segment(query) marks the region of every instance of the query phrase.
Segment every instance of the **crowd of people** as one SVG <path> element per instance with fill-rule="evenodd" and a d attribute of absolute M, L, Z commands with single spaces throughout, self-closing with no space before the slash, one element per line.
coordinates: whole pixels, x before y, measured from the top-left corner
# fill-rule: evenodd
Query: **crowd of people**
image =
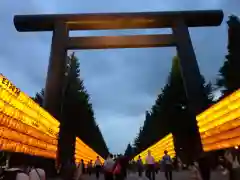
<path fill-rule="evenodd" d="M 183 164 L 179 158 L 175 158 L 173 159 L 169 156 L 167 151 L 164 151 L 164 155 L 158 163 L 151 154 L 151 151 L 148 151 L 148 155 L 144 158 L 145 163 L 144 164 L 142 158 L 143 157 L 139 156 L 137 161 L 132 161 L 126 157 L 120 155 L 117 158 L 110 154 L 106 160 L 103 164 L 98 163 L 98 160 L 95 161 L 95 168 L 94 168 L 94 164 L 87 166 L 87 171 L 91 175 L 94 169 L 95 169 L 96 173 L 96 177 L 98 180 L 100 172 L 104 174 L 106 180 L 124 180 L 127 176 L 128 172 L 138 172 L 138 176 L 142 178 L 144 171 L 146 177 L 150 180 L 155 180 L 155 176 L 159 171 L 163 171 L 165 175 L 166 180 L 172 180 L 173 178 L 172 173 L 174 169 L 174 171 L 185 170 L 190 170 L 191 174 L 190 179 L 195 180 L 211 180 L 211 171 L 217 169 L 211 165 L 210 158 L 204 153 L 197 159 L 191 163 L 187 164 Z M 223 157 L 220 156 L 217 162 L 217 167 L 223 175 L 227 175 L 229 178 L 229 180 L 238 180 L 240 176 L 236 174 L 235 170 L 240 168 L 239 162 L 238 160 L 239 156 L 233 156 L 228 150 Z"/>
<path fill-rule="evenodd" d="M 77 180 L 81 179 L 81 176 L 85 174 L 88 174 L 90 177 L 94 172 L 97 180 L 98 179 L 99 179 L 101 173 L 103 173 L 105 178 L 105 180 L 114 180 L 112 179 L 119 180 L 123 180 L 127 175 L 127 168 L 129 163 L 129 159 L 127 157 L 120 155 L 114 157 L 112 154 L 109 154 L 107 158 L 103 164 L 101 162 L 98 156 L 93 164 L 93 161 L 91 160 L 87 163 L 85 163 L 82 159 L 81 162 L 78 166 L 75 174 L 75 178 L 73 179 Z"/>
<path fill-rule="evenodd" d="M 44 166 L 41 162 L 36 159 L 31 159 L 26 157 L 21 154 L 16 154 L 18 153 L 14 154 L 13 154 L 7 158 L 6 163 L 4 167 L 1 167 L 0 178 L 2 180 L 46 180 L 46 175 L 45 170 L 41 167 Z"/>
<path fill-rule="evenodd" d="M 82 160 L 80 164 L 78 166 L 75 177 L 75 180 L 77 180 L 81 179 L 81 175 L 86 174 L 90 176 L 95 172 L 96 178 L 97 179 L 99 179 L 100 172 L 104 174 L 105 180 L 124 180 L 127 176 L 129 171 L 138 171 L 139 178 L 140 177 L 142 177 L 142 174 L 145 170 L 146 177 L 147 177 L 151 180 L 155 180 L 155 175 L 158 171 L 154 157 L 152 156 L 150 150 L 145 160 L 146 162 L 144 165 L 143 162 L 140 156 L 136 163 L 132 162 L 128 157 L 120 155 L 114 157 L 111 153 L 102 165 L 100 161 L 98 156 L 94 164 L 92 160 L 85 164 L 83 160 Z M 164 151 L 165 155 L 163 157 L 161 161 L 161 163 L 164 167 L 165 175 L 167 180 L 172 180 L 173 161 L 170 156 L 169 156 L 167 151 Z"/>
<path fill-rule="evenodd" d="M 140 155 L 138 158 L 136 165 L 139 177 L 142 177 L 142 174 L 145 170 L 145 176 L 149 178 L 149 180 L 155 180 L 155 176 L 158 172 L 160 170 L 164 171 L 165 173 L 166 180 L 172 180 L 172 172 L 174 168 L 175 168 L 173 159 L 168 155 L 168 151 L 164 151 L 164 155 L 160 161 L 158 163 L 151 154 L 151 151 L 148 151 L 148 154 L 145 160 L 145 164 L 144 166 L 142 158 Z"/>
<path fill-rule="evenodd" d="M 164 172 L 166 180 L 173 180 L 172 172 L 173 170 L 178 171 L 185 168 L 191 171 L 191 180 L 210 180 L 211 172 L 213 168 L 206 154 L 201 155 L 199 159 L 187 165 L 184 165 L 179 158 L 171 158 L 167 151 L 164 151 L 164 155 L 158 163 L 151 154 L 149 150 L 146 157 L 139 156 L 137 161 L 130 160 L 132 159 L 122 155 L 114 156 L 110 153 L 106 160 L 102 163 L 99 157 L 86 163 L 83 159 L 77 166 L 75 163 L 69 163 L 59 169 L 57 173 L 63 180 L 68 179 L 80 180 L 84 179 L 83 175 L 92 176 L 94 174 L 97 180 L 100 178 L 100 174 L 104 175 L 105 180 L 125 180 L 129 172 L 138 173 L 140 180 L 144 172 L 146 177 L 150 180 L 155 180 L 156 174 L 160 171 Z M 30 159 L 20 154 L 14 153 L 6 159 L 6 165 L 0 171 L 0 180 L 46 180 L 49 173 L 47 170 L 46 164 L 32 157 Z M 240 169 L 239 159 L 238 155 L 234 155 L 228 151 L 223 156 L 219 156 L 217 163 L 217 168 L 221 171 L 223 175 L 228 175 L 230 180 L 239 180 L 240 174 L 236 174 L 236 169 Z"/>

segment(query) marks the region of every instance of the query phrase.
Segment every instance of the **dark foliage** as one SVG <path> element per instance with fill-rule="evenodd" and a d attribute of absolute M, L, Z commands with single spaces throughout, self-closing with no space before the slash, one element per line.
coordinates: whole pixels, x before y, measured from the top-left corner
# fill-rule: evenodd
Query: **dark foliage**
<path fill-rule="evenodd" d="M 180 70 L 178 57 L 174 57 L 171 71 L 167 81 L 162 91 L 158 96 L 155 102 L 150 111 L 147 111 L 145 121 L 143 127 L 141 127 L 137 136 L 134 141 L 134 145 L 135 153 L 136 154 L 147 148 L 158 141 L 170 132 L 174 134 L 175 140 L 175 147 L 177 151 L 181 148 L 183 151 L 183 146 L 187 147 L 189 142 L 185 140 L 191 135 L 193 135 L 197 132 L 195 119 L 189 117 L 189 115 L 187 98 L 185 92 Z M 202 81 L 204 88 L 206 96 L 204 103 L 204 108 L 209 107 L 212 103 L 212 99 L 213 97 L 211 93 L 212 89 L 211 83 L 206 83 L 202 76 Z"/>
<path fill-rule="evenodd" d="M 217 84 L 220 88 L 224 88 L 223 89 L 222 91 L 224 96 L 228 95 L 240 88 L 240 19 L 236 16 L 232 15 L 231 17 L 230 15 L 228 22 L 227 21 L 228 27 L 228 54 L 222 67 L 220 68 L 219 72 L 219 76 L 217 80 Z"/>
<path fill-rule="evenodd" d="M 130 143 L 129 145 L 128 143 L 128 145 L 125 151 L 124 156 L 129 158 L 129 159 L 133 158 L 133 154 L 134 156 L 133 152 L 133 148 Z"/>
<path fill-rule="evenodd" d="M 104 157 L 106 157 L 108 153 L 108 149 L 98 125 L 96 123 L 93 110 L 90 101 L 90 97 L 85 88 L 83 81 L 80 77 L 80 64 L 76 56 L 72 55 L 71 57 L 67 57 L 70 59 L 71 67 L 70 71 L 67 78 L 66 89 L 64 96 L 61 118 L 61 124 L 64 128 L 65 136 L 70 135 L 74 135 L 71 137 L 78 137 L 82 140 L 94 150 L 99 154 Z M 44 91 L 43 88 L 33 99 L 42 106 L 43 105 Z M 70 149 L 70 147 L 65 147 Z M 70 152 L 73 153 L 75 152 Z"/>

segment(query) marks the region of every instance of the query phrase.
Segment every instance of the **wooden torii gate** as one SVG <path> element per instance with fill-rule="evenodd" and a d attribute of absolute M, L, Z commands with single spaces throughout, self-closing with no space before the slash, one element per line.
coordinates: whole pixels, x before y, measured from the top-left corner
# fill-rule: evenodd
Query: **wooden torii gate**
<path fill-rule="evenodd" d="M 47 110 L 59 120 L 60 108 L 64 74 L 66 64 L 67 54 L 67 50 L 72 49 L 97 49 L 120 48 L 132 48 L 155 47 L 160 47 L 175 46 L 180 60 L 181 72 L 189 104 L 189 109 L 194 120 L 197 114 L 203 110 L 204 93 L 201 81 L 201 76 L 192 44 L 188 29 L 188 27 L 215 26 L 219 26 L 223 19 L 223 12 L 220 10 L 201 10 L 199 11 L 184 11 L 162 12 L 147 12 L 125 13 L 105 13 L 83 14 L 64 14 L 42 15 L 16 15 L 14 18 L 14 23 L 17 30 L 21 32 L 40 31 L 53 31 L 51 50 L 46 84 L 45 89 L 45 96 L 44 105 Z M 172 28 L 172 34 L 152 35 L 115 36 L 74 37 L 69 37 L 69 31 L 74 30 L 92 30 L 127 29 L 139 29 L 141 28 Z M 196 143 L 190 146 L 192 154 L 199 154 L 202 150 L 199 133 L 191 140 Z M 197 130 L 197 126 L 195 122 L 195 130 Z"/>

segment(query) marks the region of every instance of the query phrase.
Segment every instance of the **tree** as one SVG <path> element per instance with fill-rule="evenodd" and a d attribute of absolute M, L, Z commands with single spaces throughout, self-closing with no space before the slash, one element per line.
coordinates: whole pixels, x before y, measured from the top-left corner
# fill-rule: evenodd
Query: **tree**
<path fill-rule="evenodd" d="M 197 123 L 195 118 L 198 114 L 193 114 L 196 116 L 192 116 L 188 102 L 188 99 L 185 92 L 183 80 L 181 76 L 180 60 L 176 55 L 173 60 L 171 72 L 169 76 L 168 81 L 169 86 L 166 92 L 164 97 L 165 99 L 163 104 L 162 109 L 165 115 L 165 119 L 168 121 L 167 125 L 170 132 L 174 135 L 176 153 L 177 152 L 184 160 L 189 161 L 196 157 L 201 151 L 201 142 L 198 128 Z M 201 106 L 202 111 L 206 109 L 213 104 L 213 100 L 212 89 L 211 83 L 206 83 L 206 82 L 203 76 L 201 76 L 202 82 L 203 91 L 203 95 L 204 95 L 202 100 L 203 104 Z M 191 145 L 189 148 L 189 143 Z"/>
<path fill-rule="evenodd" d="M 36 93 L 35 97 L 31 98 L 42 107 L 43 107 L 43 103 L 44 93 L 44 89 L 40 90 L 42 91 Z"/>
<path fill-rule="evenodd" d="M 97 153 L 104 157 L 108 156 L 108 149 L 105 142 L 101 132 L 95 120 L 95 119 L 90 97 L 86 90 L 84 86 L 83 80 L 81 80 L 80 75 L 80 64 L 76 56 L 72 56 L 71 68 L 73 72 L 71 73 L 72 75 L 73 80 L 69 82 L 69 89 L 66 94 L 66 101 L 65 103 L 68 108 L 68 122 L 70 122 L 69 119 L 71 118 L 73 122 L 71 122 L 71 129 L 75 129 L 75 131 L 78 137 L 83 140 L 86 144 L 93 148 Z M 73 93 L 74 89 L 78 90 Z"/>
<path fill-rule="evenodd" d="M 61 131 L 60 136 L 60 140 L 62 137 L 62 146 L 65 148 L 63 153 L 66 157 L 72 156 L 73 158 L 75 146 L 75 137 L 78 136 L 84 142 L 93 149 L 99 154 L 104 157 L 108 155 L 108 149 L 105 142 L 100 130 L 96 123 L 93 110 L 90 101 L 90 97 L 85 88 L 83 81 L 80 77 L 80 64 L 76 56 L 73 54 L 68 57 L 71 65 L 71 68 L 67 78 L 64 96 L 63 101 L 62 112 L 60 120 L 62 133 Z M 44 94 L 44 89 L 39 93 L 37 93 L 34 99 L 37 102 L 42 105 Z M 65 145 L 71 142 L 71 145 L 67 146 Z"/>
<path fill-rule="evenodd" d="M 132 144 L 128 144 L 128 145 L 125 151 L 124 156 L 129 157 L 130 160 L 133 154 L 133 149 L 131 145 Z"/>
<path fill-rule="evenodd" d="M 167 85 L 162 89 L 162 93 L 158 95 L 157 99 L 156 99 L 155 103 L 152 107 L 150 111 L 146 111 L 146 114 L 144 123 L 143 127 L 141 127 L 138 134 L 134 140 L 133 146 L 134 152 L 135 155 L 139 153 L 151 145 L 155 143 L 169 132 L 168 127 L 167 129 L 166 123 L 163 119 L 161 112 L 161 107 L 164 94 L 167 87 Z"/>
<path fill-rule="evenodd" d="M 146 118 L 144 124 L 134 142 L 134 145 L 136 149 L 136 154 L 150 146 L 158 141 L 170 132 L 174 134 L 175 140 L 175 147 L 178 149 L 185 147 L 185 149 L 189 146 L 189 142 L 194 143 L 193 139 L 189 138 L 192 137 L 197 136 L 198 128 L 197 130 L 196 121 L 189 117 L 188 102 L 184 87 L 183 80 L 181 76 L 179 61 L 179 57 L 174 57 L 170 74 L 164 87 L 161 92 L 158 96 L 156 100 L 154 105 L 153 105 L 149 114 Z M 204 100 L 203 110 L 212 105 L 211 83 L 206 83 L 202 76 L 202 84 L 204 88 L 204 92 L 203 92 L 206 96 Z M 190 151 L 185 151 L 190 154 Z"/>
<path fill-rule="evenodd" d="M 221 88 L 223 88 L 222 92 L 225 96 L 230 94 L 240 88 L 240 37 L 240 19 L 236 16 L 232 15 L 227 22 L 228 26 L 228 54 L 224 63 L 222 67 L 220 68 L 219 72 L 219 76 L 217 80 L 217 85 Z"/>

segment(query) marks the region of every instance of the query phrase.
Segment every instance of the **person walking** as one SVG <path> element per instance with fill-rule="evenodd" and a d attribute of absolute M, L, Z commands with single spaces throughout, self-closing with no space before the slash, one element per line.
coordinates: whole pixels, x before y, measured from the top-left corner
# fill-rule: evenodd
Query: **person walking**
<path fill-rule="evenodd" d="M 74 178 L 73 179 L 75 180 L 79 180 L 81 178 L 82 174 L 82 163 L 79 163 L 76 169 L 74 174 Z"/>
<path fill-rule="evenodd" d="M 88 163 L 87 168 L 87 170 L 90 177 L 92 173 L 92 160 L 91 159 Z"/>
<path fill-rule="evenodd" d="M 146 158 L 146 163 L 147 169 L 146 173 L 147 177 L 151 180 L 155 180 L 155 162 L 154 158 L 151 154 L 151 152 L 149 149 L 148 154 Z"/>
<path fill-rule="evenodd" d="M 21 154 L 15 153 L 17 154 L 12 154 L 8 161 L 8 168 L 5 169 L 0 176 L 0 179 L 7 180 L 29 180 L 28 170 L 27 172 L 28 166 L 24 163 L 26 163 L 28 159 L 22 154 Z"/>
<path fill-rule="evenodd" d="M 207 154 L 202 154 L 198 161 L 200 174 L 201 174 L 202 180 L 210 180 L 211 178 L 211 171 L 209 159 L 206 155 Z"/>
<path fill-rule="evenodd" d="M 113 155 L 111 154 L 110 153 L 104 163 L 103 168 L 104 168 L 104 172 L 105 180 L 113 180 L 113 170 L 115 163 L 115 161 L 113 159 Z"/>
<path fill-rule="evenodd" d="M 121 156 L 121 160 L 122 172 L 124 179 L 127 178 L 127 173 L 129 166 L 129 160 L 127 156 Z"/>
<path fill-rule="evenodd" d="M 95 169 L 96 173 L 96 177 L 98 180 L 100 176 L 101 166 L 102 164 L 98 155 L 97 158 L 95 162 Z"/>
<path fill-rule="evenodd" d="M 33 167 L 29 173 L 29 179 L 32 180 L 46 180 L 46 174 L 44 170 L 45 169 L 43 169 L 38 166 L 34 166 L 36 167 Z"/>
<path fill-rule="evenodd" d="M 124 180 L 124 174 L 122 170 L 123 166 L 123 159 L 121 155 L 119 155 L 116 160 L 113 170 L 113 173 L 115 177 L 115 180 Z"/>
<path fill-rule="evenodd" d="M 81 159 L 81 162 L 80 162 L 82 170 L 82 174 L 85 174 L 85 166 L 84 161 L 85 160 Z"/>
<path fill-rule="evenodd" d="M 139 156 L 137 161 L 137 165 L 138 173 L 139 177 L 142 177 L 143 167 L 143 163 L 141 157 L 142 156 Z"/>
<path fill-rule="evenodd" d="M 168 155 L 168 151 L 166 150 L 165 149 L 164 154 L 163 159 L 162 157 L 164 167 L 165 175 L 166 179 L 168 180 L 172 180 L 172 170 L 173 166 L 171 157 Z"/>
<path fill-rule="evenodd" d="M 202 180 L 202 177 L 200 173 L 199 166 L 197 162 L 192 162 L 190 165 L 191 179 L 194 180 Z"/>

